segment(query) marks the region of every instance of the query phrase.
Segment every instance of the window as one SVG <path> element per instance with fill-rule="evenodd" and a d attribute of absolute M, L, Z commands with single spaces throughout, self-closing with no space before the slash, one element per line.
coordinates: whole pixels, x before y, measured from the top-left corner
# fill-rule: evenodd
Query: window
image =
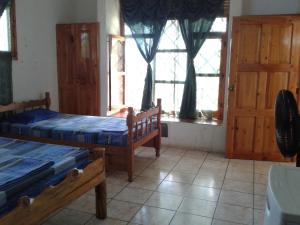
<path fill-rule="evenodd" d="M 186 74 L 187 62 L 187 54 L 185 44 L 182 37 L 178 21 L 174 20 L 169 20 L 166 25 L 162 35 L 156 56 L 152 63 L 154 78 L 154 83 L 153 87 L 154 99 L 162 98 L 163 111 L 170 115 L 177 116 L 180 110 Z M 223 92 L 224 68 L 226 56 L 226 50 L 224 41 L 226 36 L 227 22 L 227 18 L 217 18 L 212 27 L 210 34 L 197 55 L 194 61 L 196 73 L 197 87 L 197 110 L 212 110 L 217 118 L 222 119 Z M 139 108 L 141 103 L 141 99 L 136 96 L 142 96 L 143 92 L 144 81 L 146 73 L 146 63 L 139 52 L 134 40 L 131 35 L 129 28 L 125 26 L 126 42 L 126 50 L 125 54 L 126 62 L 126 104 Z"/>
<path fill-rule="evenodd" d="M 12 0 L 8 5 L 4 11 L 2 16 L 0 18 L 0 51 L 11 52 L 14 59 L 18 58 L 17 57 L 17 52 L 16 35 L 15 14 L 15 2 L 16 1 Z"/>

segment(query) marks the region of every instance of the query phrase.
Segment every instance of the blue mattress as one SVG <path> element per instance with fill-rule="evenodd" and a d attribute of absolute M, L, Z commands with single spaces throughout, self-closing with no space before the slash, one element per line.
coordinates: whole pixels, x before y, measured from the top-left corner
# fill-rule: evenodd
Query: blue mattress
<path fill-rule="evenodd" d="M 58 113 L 50 119 L 46 119 L 31 123 L 26 124 L 24 123 L 13 123 L 6 121 L 1 122 L 0 127 L 2 133 L 8 133 L 16 135 L 28 136 L 31 137 L 48 138 L 56 140 L 72 141 L 81 143 L 120 146 L 127 146 L 128 129 L 125 118 L 106 117 L 74 115 Z M 153 120 L 152 130 L 156 128 L 155 120 Z"/>
<path fill-rule="evenodd" d="M 51 185 L 55 185 L 61 181 L 73 168 L 83 169 L 89 162 L 89 155 L 88 150 L 65 146 L 46 144 L 41 143 L 17 140 L 0 137 L 0 217 L 8 212 L 16 206 L 20 197 L 24 196 L 35 197 L 45 189 Z"/>

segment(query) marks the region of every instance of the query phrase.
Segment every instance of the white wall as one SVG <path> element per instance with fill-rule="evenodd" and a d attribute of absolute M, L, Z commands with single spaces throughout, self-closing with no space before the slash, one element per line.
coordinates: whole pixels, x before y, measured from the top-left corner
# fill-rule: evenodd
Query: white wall
<path fill-rule="evenodd" d="M 71 22 L 76 15 L 74 10 L 74 6 L 72 0 L 16 0 L 16 18 L 17 32 L 18 54 L 18 60 L 13 61 L 13 89 L 14 101 L 24 101 L 24 100 L 40 98 L 45 91 L 50 91 L 52 98 L 52 105 L 53 109 L 58 109 L 58 93 L 56 57 L 56 34 L 55 27 L 57 23 L 62 23 Z"/>
<path fill-rule="evenodd" d="M 100 24 L 100 83 L 101 111 L 101 115 L 106 116 L 108 108 L 108 34 L 120 35 L 119 12 L 119 0 L 97 0 L 98 2 L 97 7 L 98 21 Z"/>
<path fill-rule="evenodd" d="M 300 12 L 300 1 L 298 0 L 243 0 L 243 15 L 253 15 L 284 14 L 295 14 Z"/>

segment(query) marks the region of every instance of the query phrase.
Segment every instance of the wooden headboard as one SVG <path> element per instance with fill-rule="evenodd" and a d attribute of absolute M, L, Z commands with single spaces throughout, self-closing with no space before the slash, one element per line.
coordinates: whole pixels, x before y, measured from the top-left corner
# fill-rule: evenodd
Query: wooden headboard
<path fill-rule="evenodd" d="M 42 107 L 45 106 L 48 110 L 50 107 L 51 101 L 49 92 L 46 92 L 45 94 L 45 98 L 43 99 L 27 101 L 27 102 L 16 103 L 12 103 L 8 105 L 2 106 L 4 105 L 0 105 L 0 113 L 10 112 L 20 110 L 24 110 L 28 108 Z"/>

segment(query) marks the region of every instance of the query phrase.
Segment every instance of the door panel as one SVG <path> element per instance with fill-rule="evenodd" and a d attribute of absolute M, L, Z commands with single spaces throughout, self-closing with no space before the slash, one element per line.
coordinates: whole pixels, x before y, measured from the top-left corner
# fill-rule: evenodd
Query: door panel
<path fill-rule="evenodd" d="M 268 77 L 266 87 L 267 87 L 266 100 L 266 104 L 265 108 L 268 109 L 274 109 L 274 106 L 275 102 L 278 92 L 282 89 L 286 89 L 288 88 L 289 74 L 287 73 L 280 72 L 276 73 L 268 73 Z"/>
<path fill-rule="evenodd" d="M 246 109 L 256 109 L 257 104 L 257 100 L 256 98 L 257 94 L 258 74 L 254 72 L 249 73 L 243 72 L 237 74 L 237 101 L 236 106 L 237 108 Z"/>
<path fill-rule="evenodd" d="M 240 49 L 238 56 L 238 62 L 241 64 L 255 63 L 259 63 L 260 48 L 261 42 L 261 32 L 262 28 L 260 24 L 244 24 L 246 25 L 240 27 L 239 44 L 244 47 Z"/>
<path fill-rule="evenodd" d="M 237 158 L 269 160 L 283 160 L 277 147 L 275 136 L 274 107 L 276 98 L 280 89 L 289 89 L 299 98 L 296 94 L 299 84 L 299 61 L 300 43 L 299 39 L 300 33 L 300 16 L 246 16 L 234 18 L 233 25 L 233 29 L 230 78 L 229 82 L 230 86 L 228 109 L 228 118 L 226 151 L 226 155 L 231 158 Z"/>
<path fill-rule="evenodd" d="M 235 130 L 236 128 L 235 137 L 235 148 L 238 149 L 240 154 L 247 154 L 250 152 L 252 152 L 254 146 L 253 146 L 255 123 L 255 118 L 249 117 L 240 117 L 236 119 L 236 125 Z"/>

